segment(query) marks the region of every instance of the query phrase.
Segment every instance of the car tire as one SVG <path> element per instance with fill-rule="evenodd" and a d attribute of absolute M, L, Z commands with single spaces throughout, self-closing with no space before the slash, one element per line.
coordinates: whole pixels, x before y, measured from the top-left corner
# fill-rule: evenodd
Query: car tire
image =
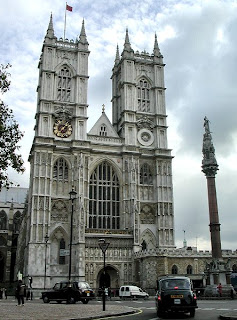
<path fill-rule="evenodd" d="M 67 299 L 67 303 L 70 304 L 74 304 L 76 302 L 74 297 L 70 297 Z"/>
<path fill-rule="evenodd" d="M 158 317 L 162 317 L 164 313 L 163 312 L 162 310 L 158 309 L 157 310 L 157 315 Z"/>
<path fill-rule="evenodd" d="M 82 299 L 82 303 L 84 304 L 88 304 L 89 300 L 90 299 Z"/>
<path fill-rule="evenodd" d="M 43 302 L 45 303 L 49 303 L 50 301 L 48 297 L 46 296 L 44 297 L 43 298 Z"/>
<path fill-rule="evenodd" d="M 190 317 L 194 317 L 195 315 L 195 311 L 197 310 L 193 309 L 190 311 Z"/>

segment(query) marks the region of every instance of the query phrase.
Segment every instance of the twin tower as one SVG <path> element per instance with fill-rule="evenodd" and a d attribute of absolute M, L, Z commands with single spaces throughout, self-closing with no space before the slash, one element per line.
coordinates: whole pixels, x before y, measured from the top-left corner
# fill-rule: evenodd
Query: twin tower
<path fill-rule="evenodd" d="M 115 61 L 112 71 L 112 123 L 108 118 L 104 110 L 100 113 L 100 106 L 87 106 L 88 90 L 88 74 L 89 46 L 83 21 L 80 34 L 77 41 L 58 39 L 54 33 L 52 15 L 43 44 L 42 53 L 39 62 L 39 81 L 37 89 L 38 96 L 36 113 L 35 134 L 29 158 L 31 167 L 24 276 L 32 276 L 35 289 L 52 287 L 54 283 L 68 278 L 70 235 L 72 235 L 71 275 L 73 279 L 87 280 L 93 288 L 99 288 L 104 280 L 108 287 L 115 288 L 127 283 L 136 282 L 139 259 L 135 259 L 135 254 L 141 250 L 174 248 L 174 227 L 172 173 L 172 156 L 167 144 L 167 131 L 163 57 L 160 52 L 156 35 L 152 54 L 135 52 L 132 48 L 127 30 L 121 56 L 117 47 Z M 98 244 L 101 237 L 110 243 L 106 253 L 106 276 L 103 275 L 103 256 Z M 87 108 L 94 108 L 94 113 L 98 112 L 98 119 L 88 133 L 87 128 Z M 78 193 L 74 205 L 73 223 L 71 227 L 71 204 L 68 193 L 73 189 Z"/>

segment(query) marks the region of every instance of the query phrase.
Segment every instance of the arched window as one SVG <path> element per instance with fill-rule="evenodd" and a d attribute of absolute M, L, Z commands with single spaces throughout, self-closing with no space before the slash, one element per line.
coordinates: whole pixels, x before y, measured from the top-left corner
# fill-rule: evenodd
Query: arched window
<path fill-rule="evenodd" d="M 99 135 L 102 136 L 107 136 L 107 129 L 106 125 L 102 124 L 100 128 L 100 130 Z"/>
<path fill-rule="evenodd" d="M 94 171 L 91 175 L 89 185 L 89 228 L 108 229 L 120 229 L 120 217 L 119 206 L 120 200 L 119 191 L 120 191 L 118 178 L 112 166 L 105 161 L 98 165 Z"/>
<path fill-rule="evenodd" d="M 60 247 L 59 254 L 59 264 L 64 265 L 65 263 L 65 256 L 60 254 L 63 254 L 61 253 L 61 249 L 65 249 L 66 248 L 65 241 L 63 238 L 60 240 L 60 244 L 59 249 Z"/>
<path fill-rule="evenodd" d="M 172 268 L 171 273 L 174 274 L 178 274 L 178 267 L 175 265 L 173 265 Z"/>
<path fill-rule="evenodd" d="M 21 221 L 21 213 L 22 212 L 18 211 L 14 214 L 13 223 L 13 232 L 15 233 L 19 233 L 20 229 Z"/>
<path fill-rule="evenodd" d="M 71 89 L 72 76 L 70 70 L 65 66 L 61 68 L 58 75 L 57 90 L 57 100 L 61 101 L 65 101 L 69 102 L 70 101 Z"/>
<path fill-rule="evenodd" d="M 54 163 L 53 174 L 53 179 L 58 180 L 63 180 L 68 181 L 68 166 L 66 161 L 62 158 L 60 158 Z"/>
<path fill-rule="evenodd" d="M 232 271 L 233 273 L 237 273 L 237 265 L 235 263 L 232 267 Z"/>
<path fill-rule="evenodd" d="M 138 110 L 144 112 L 150 112 L 150 87 L 148 81 L 145 79 L 141 79 L 137 85 L 138 106 Z"/>
<path fill-rule="evenodd" d="M 189 265 L 187 267 L 187 274 L 190 275 L 194 272 L 192 272 L 192 267 L 193 266 Z"/>
<path fill-rule="evenodd" d="M 0 213 L 0 230 L 6 230 L 7 228 L 7 216 L 5 211 L 3 210 L 1 210 Z"/>
<path fill-rule="evenodd" d="M 146 163 L 145 164 L 144 163 L 140 169 L 140 184 L 152 185 L 153 183 L 153 178 L 150 170 L 150 166 Z"/>

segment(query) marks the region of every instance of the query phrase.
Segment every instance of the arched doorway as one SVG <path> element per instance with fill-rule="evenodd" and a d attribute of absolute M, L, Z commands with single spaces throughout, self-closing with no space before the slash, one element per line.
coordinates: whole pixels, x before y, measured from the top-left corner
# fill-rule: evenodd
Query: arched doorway
<path fill-rule="evenodd" d="M 106 266 L 105 270 L 105 274 L 104 271 L 104 269 L 101 269 L 98 274 L 97 279 L 97 289 L 105 287 L 106 288 L 111 288 L 111 290 L 115 290 L 115 291 L 119 289 L 120 283 L 119 274 L 118 270 L 111 266 Z"/>

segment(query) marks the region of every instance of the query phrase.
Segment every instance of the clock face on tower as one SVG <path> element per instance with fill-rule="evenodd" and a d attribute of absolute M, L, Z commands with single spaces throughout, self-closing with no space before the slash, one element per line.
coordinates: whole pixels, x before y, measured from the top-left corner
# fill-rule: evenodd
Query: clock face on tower
<path fill-rule="evenodd" d="M 54 134 L 58 137 L 65 138 L 69 137 L 72 133 L 72 126 L 68 121 L 64 120 L 57 119 L 55 123 L 53 129 Z"/>

